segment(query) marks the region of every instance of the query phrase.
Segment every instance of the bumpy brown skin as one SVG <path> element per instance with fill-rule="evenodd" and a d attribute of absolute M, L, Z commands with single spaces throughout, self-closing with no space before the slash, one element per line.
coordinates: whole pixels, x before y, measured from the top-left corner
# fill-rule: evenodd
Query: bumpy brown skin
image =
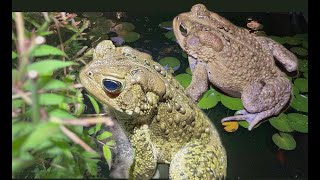
<path fill-rule="evenodd" d="M 134 159 L 130 169 L 130 179 L 150 179 L 153 175 L 158 163 L 165 163 L 170 164 L 169 177 L 174 180 L 183 179 L 223 179 L 226 175 L 227 160 L 226 153 L 220 139 L 219 135 L 214 127 L 202 111 L 197 108 L 190 98 L 185 95 L 183 87 L 159 64 L 153 61 L 150 55 L 140 52 L 129 47 L 115 47 L 111 41 L 102 41 L 96 48 L 94 54 L 94 58 L 80 73 L 80 80 L 82 84 L 87 90 L 91 94 L 104 105 L 108 109 L 109 115 L 116 119 L 127 134 L 134 149 Z M 112 93 L 107 89 L 105 89 L 102 82 L 107 79 L 111 79 L 115 81 L 120 82 L 122 86 L 117 93 Z"/>
<path fill-rule="evenodd" d="M 297 59 L 294 54 L 281 45 L 269 38 L 256 35 L 243 28 L 236 26 L 229 21 L 215 13 L 207 10 L 203 4 L 198 4 L 193 6 L 190 12 L 183 13 L 174 18 L 173 23 L 173 28 L 177 41 L 181 47 L 189 56 L 189 63 L 193 74 L 191 83 L 185 92 L 196 102 L 202 94 L 207 90 L 209 81 L 221 90 L 234 97 L 241 97 L 245 109 L 238 112 L 236 116 L 224 118 L 222 121 L 240 120 L 245 120 L 249 122 L 249 131 L 262 120 L 273 115 L 278 115 L 286 105 L 290 99 L 291 93 L 291 83 L 283 72 L 275 65 L 274 58 L 276 58 L 285 68 L 289 72 L 296 71 L 297 67 Z M 182 32 L 180 28 L 184 28 L 186 32 Z"/>

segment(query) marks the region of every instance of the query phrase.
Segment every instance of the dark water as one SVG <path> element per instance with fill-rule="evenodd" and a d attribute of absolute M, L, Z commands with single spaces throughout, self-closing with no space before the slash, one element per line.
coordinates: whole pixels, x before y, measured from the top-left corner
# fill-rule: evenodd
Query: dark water
<path fill-rule="evenodd" d="M 215 107 L 204 111 L 216 126 L 222 138 L 223 143 L 227 152 L 228 160 L 228 170 L 227 175 L 228 179 L 285 179 L 289 178 L 300 179 L 308 179 L 308 135 L 300 133 L 293 134 L 297 144 L 296 149 L 289 151 L 279 150 L 277 146 L 272 142 L 272 134 L 279 132 L 271 126 L 269 122 L 262 123 L 259 127 L 250 132 L 241 127 L 234 133 L 229 133 L 223 130 L 220 120 L 224 117 L 233 115 L 234 111 L 229 110 L 220 103 Z M 134 42 L 125 44 L 137 49 L 151 54 L 156 61 L 166 56 L 173 56 L 178 58 L 181 62 L 180 70 L 176 71 L 175 75 L 183 73 L 188 66 L 187 59 L 181 56 L 181 50 L 176 42 L 167 39 L 163 34 L 169 31 L 158 27 L 161 22 L 172 20 L 176 14 L 162 14 L 152 15 L 132 14 L 128 13 L 126 18 L 118 20 L 129 22 L 135 25 L 135 32 L 141 33 L 141 38 Z M 299 33 L 308 33 L 307 24 L 302 14 L 298 13 L 218 13 L 225 17 L 235 24 L 239 26 L 245 27 L 249 16 L 259 20 L 264 26 L 263 30 L 269 35 L 278 36 L 290 36 Z M 106 18 L 114 18 L 114 13 L 103 13 Z M 169 46 L 172 50 L 166 53 L 164 52 Z"/>

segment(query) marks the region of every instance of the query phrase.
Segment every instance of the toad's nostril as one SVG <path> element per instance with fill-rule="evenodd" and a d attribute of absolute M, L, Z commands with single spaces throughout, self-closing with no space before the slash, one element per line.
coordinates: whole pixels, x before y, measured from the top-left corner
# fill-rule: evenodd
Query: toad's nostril
<path fill-rule="evenodd" d="M 92 76 L 94 74 L 90 71 L 89 70 L 87 74 L 90 76 Z"/>

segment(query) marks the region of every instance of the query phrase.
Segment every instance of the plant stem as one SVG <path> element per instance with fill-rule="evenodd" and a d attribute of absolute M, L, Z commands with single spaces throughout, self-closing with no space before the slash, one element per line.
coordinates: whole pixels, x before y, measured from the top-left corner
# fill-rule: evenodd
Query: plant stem
<path fill-rule="evenodd" d="M 28 75 L 31 81 L 31 90 L 32 96 L 31 94 L 32 104 L 32 121 L 35 122 L 39 122 L 40 118 L 40 108 L 38 100 L 37 85 L 37 78 L 38 76 L 36 71 L 30 71 Z"/>
<path fill-rule="evenodd" d="M 17 78 L 17 82 L 19 82 L 23 77 L 25 70 L 27 63 L 28 65 L 28 59 L 25 44 L 24 23 L 23 16 L 21 12 L 15 12 L 16 16 L 17 37 L 18 43 L 18 49 L 17 47 L 19 58 L 19 69 Z"/>

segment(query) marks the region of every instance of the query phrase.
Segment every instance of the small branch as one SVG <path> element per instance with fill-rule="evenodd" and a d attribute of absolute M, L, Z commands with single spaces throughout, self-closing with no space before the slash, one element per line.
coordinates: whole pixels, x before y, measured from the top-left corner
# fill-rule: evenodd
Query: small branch
<path fill-rule="evenodd" d="M 28 94 L 24 92 L 19 89 L 15 88 L 14 91 L 14 92 L 18 94 L 16 94 L 12 96 L 12 99 L 17 99 L 13 97 L 16 96 L 23 99 L 27 104 L 32 105 L 32 101 L 31 98 L 27 97 L 29 96 L 33 93 L 29 92 Z"/>
<path fill-rule="evenodd" d="M 70 138 L 74 143 L 78 144 L 84 149 L 89 152 L 95 152 L 94 150 L 83 141 L 74 133 L 65 127 L 66 126 L 61 125 L 60 128 L 64 134 Z"/>
<path fill-rule="evenodd" d="M 17 49 L 19 53 L 19 70 L 17 82 L 21 80 L 23 76 L 25 69 L 25 68 L 28 63 L 28 59 L 26 51 L 25 43 L 24 24 L 23 16 L 21 12 L 15 12 L 16 18 L 17 36 L 18 43 L 18 47 Z"/>
<path fill-rule="evenodd" d="M 94 118 L 90 118 L 72 119 L 67 119 L 63 120 L 56 118 L 51 118 L 51 121 L 56 122 L 60 124 L 69 125 L 73 125 L 88 126 L 99 123 L 102 123 L 106 125 L 107 126 L 113 126 L 114 124 L 114 123 L 110 117 L 96 117 Z"/>

